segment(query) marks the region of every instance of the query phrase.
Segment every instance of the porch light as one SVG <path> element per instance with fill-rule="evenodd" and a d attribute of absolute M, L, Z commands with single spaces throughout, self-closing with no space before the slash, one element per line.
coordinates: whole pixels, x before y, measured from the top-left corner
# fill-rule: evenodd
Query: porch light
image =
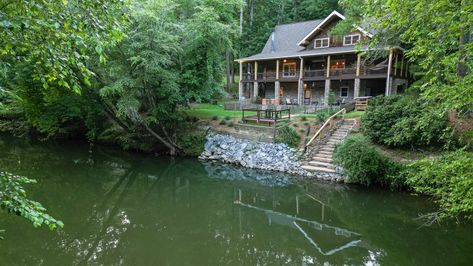
<path fill-rule="evenodd" d="M 285 63 L 288 61 L 285 59 L 282 61 Z"/>

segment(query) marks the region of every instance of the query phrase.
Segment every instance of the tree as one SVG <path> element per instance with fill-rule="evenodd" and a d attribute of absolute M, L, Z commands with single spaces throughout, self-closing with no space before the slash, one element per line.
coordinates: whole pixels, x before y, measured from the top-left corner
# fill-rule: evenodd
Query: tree
<path fill-rule="evenodd" d="M 46 209 L 38 202 L 33 201 L 27 198 L 26 192 L 23 186 L 27 184 L 35 183 L 36 181 L 25 177 L 14 175 L 10 173 L 0 171 L 0 207 L 10 213 L 21 216 L 31 221 L 34 227 L 38 227 L 44 224 L 48 226 L 52 230 L 63 227 L 63 223 L 46 213 Z"/>
<path fill-rule="evenodd" d="M 386 1 L 342 0 L 342 5 L 350 16 L 349 21 L 366 27 L 376 33 L 369 45 L 374 46 L 392 46 L 401 45 L 407 48 L 405 53 L 409 61 L 419 66 L 420 72 L 424 74 L 417 87 L 422 93 L 424 99 L 439 106 L 438 110 L 443 111 L 453 109 L 464 111 L 471 109 L 473 101 L 473 45 L 471 36 L 473 29 L 473 1 L 454 1 L 442 0 L 434 1 L 424 0 L 404 1 L 400 0 Z"/>

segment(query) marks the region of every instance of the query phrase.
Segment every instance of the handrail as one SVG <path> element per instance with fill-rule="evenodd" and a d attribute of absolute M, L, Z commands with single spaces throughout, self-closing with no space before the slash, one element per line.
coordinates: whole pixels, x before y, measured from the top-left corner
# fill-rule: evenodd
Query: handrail
<path fill-rule="evenodd" d="M 305 146 L 304 148 L 307 149 L 307 148 L 322 131 L 329 123 L 335 117 L 341 113 L 345 114 L 347 109 L 343 108 L 333 115 L 327 119 L 323 125 L 322 126 L 309 141 Z"/>

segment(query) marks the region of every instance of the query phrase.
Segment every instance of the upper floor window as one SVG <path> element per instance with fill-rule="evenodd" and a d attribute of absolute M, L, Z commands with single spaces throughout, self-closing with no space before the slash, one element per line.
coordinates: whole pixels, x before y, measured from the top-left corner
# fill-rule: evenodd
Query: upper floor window
<path fill-rule="evenodd" d="M 314 42 L 314 48 L 322 48 L 329 47 L 329 38 L 318 38 L 320 39 L 315 39 Z"/>
<path fill-rule="evenodd" d="M 348 87 L 340 87 L 340 96 L 341 98 L 345 98 L 348 97 Z"/>
<path fill-rule="evenodd" d="M 344 46 L 351 45 L 355 45 L 360 39 L 360 34 L 356 34 L 352 35 L 348 35 L 344 36 L 344 40 L 343 44 Z"/>
<path fill-rule="evenodd" d="M 296 63 L 284 63 L 283 66 L 283 77 L 295 77 L 296 75 Z"/>

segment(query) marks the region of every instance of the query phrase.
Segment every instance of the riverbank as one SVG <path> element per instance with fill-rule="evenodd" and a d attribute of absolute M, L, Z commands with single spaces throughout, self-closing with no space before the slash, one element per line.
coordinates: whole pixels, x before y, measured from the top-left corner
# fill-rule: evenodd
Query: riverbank
<path fill-rule="evenodd" d="M 344 182 L 343 177 L 337 173 L 330 173 L 318 171 L 310 172 L 305 170 L 300 166 L 303 160 L 303 156 L 298 149 L 290 148 L 287 144 L 277 143 L 271 143 L 259 142 L 246 139 L 242 139 L 227 135 L 216 133 L 209 133 L 206 138 L 207 140 L 203 151 L 199 158 L 203 160 L 207 160 L 220 161 L 254 169 L 268 170 L 296 175 L 303 177 L 335 182 Z"/>

